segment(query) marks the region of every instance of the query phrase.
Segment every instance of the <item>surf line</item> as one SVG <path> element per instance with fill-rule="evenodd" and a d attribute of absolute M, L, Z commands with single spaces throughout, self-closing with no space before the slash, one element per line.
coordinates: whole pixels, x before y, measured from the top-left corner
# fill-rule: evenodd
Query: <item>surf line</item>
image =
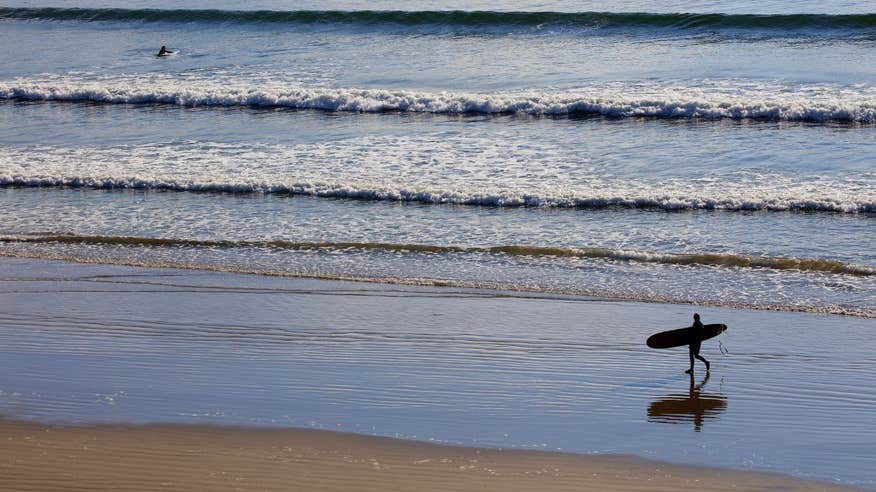
<path fill-rule="evenodd" d="M 543 117 L 561 117 L 585 115 L 622 119 L 635 118 L 718 120 L 789 121 L 822 123 L 839 122 L 855 125 L 876 125 L 876 109 L 866 91 L 851 95 L 840 101 L 824 101 L 798 88 L 780 87 L 775 90 L 749 93 L 744 100 L 724 95 L 719 88 L 703 94 L 697 88 L 654 86 L 659 93 L 630 94 L 617 87 L 596 88 L 587 92 L 542 93 L 538 91 L 499 93 L 460 92 L 456 93 L 435 93 L 397 89 L 329 88 L 307 87 L 255 87 L 201 83 L 169 86 L 164 80 L 157 91 L 155 81 L 136 82 L 131 80 L 97 84 L 72 80 L 51 82 L 19 80 L 0 81 L 0 100 L 79 102 L 110 104 L 150 105 L 159 104 L 187 107 L 245 107 L 368 113 L 418 113 L 452 115 L 525 115 Z M 797 91 L 784 94 L 783 89 Z"/>
<path fill-rule="evenodd" d="M 647 196 L 648 192 L 643 192 L 641 196 L 599 196 L 559 197 L 528 194 L 509 194 L 499 191 L 494 195 L 474 194 L 468 195 L 451 191 L 425 191 L 401 188 L 392 190 L 349 187 L 342 184 L 312 182 L 279 183 L 235 182 L 163 181 L 145 178 L 69 176 L 60 177 L 5 175 L 0 170 L 0 188 L 84 188 L 102 190 L 153 190 L 194 193 L 258 194 L 282 196 L 302 196 L 346 200 L 415 203 L 434 205 L 461 205 L 483 207 L 522 208 L 599 209 L 621 208 L 630 209 L 651 209 L 673 211 L 703 210 L 732 212 L 743 211 L 844 213 L 849 214 L 876 214 L 876 201 L 864 196 L 860 201 L 845 202 L 842 197 L 762 199 L 752 200 L 743 197 Z M 29 154 L 20 154 L 8 161 L 27 159 Z"/>
<path fill-rule="evenodd" d="M 263 248 L 287 250 L 329 250 L 336 251 L 351 250 L 385 252 L 403 252 L 429 254 L 499 254 L 515 257 L 596 259 L 674 265 L 697 265 L 732 268 L 755 268 L 863 276 L 876 276 L 876 268 L 865 265 L 850 264 L 835 260 L 812 258 L 774 257 L 749 257 L 735 254 L 715 253 L 657 253 L 605 248 L 572 248 L 514 245 L 473 247 L 371 242 L 304 242 L 285 240 L 248 241 L 244 240 L 207 240 L 122 236 L 111 236 L 60 234 L 51 234 L 0 235 L 0 243 L 24 243 L 98 245 L 142 247 L 158 247 L 229 248 Z"/>
<path fill-rule="evenodd" d="M 87 257 L 55 252 L 21 251 L 5 251 L 0 247 L 0 257 L 64 261 L 85 264 L 103 264 L 144 268 L 166 268 L 182 270 L 192 270 L 291 278 L 304 278 L 321 280 L 387 284 L 422 287 L 457 288 L 512 292 L 511 297 L 517 297 L 517 293 L 531 293 L 539 296 L 550 295 L 563 296 L 566 301 L 568 296 L 598 298 L 603 300 L 719 307 L 726 307 L 764 311 L 795 312 L 826 314 L 867 318 L 876 318 L 876 311 L 863 308 L 854 308 L 832 304 L 811 306 L 768 304 L 745 302 L 725 302 L 702 299 L 693 299 L 642 294 L 636 295 L 581 289 L 540 288 L 506 282 L 458 280 L 415 277 L 375 276 L 324 273 L 303 270 L 287 271 L 174 261 L 155 261 L 127 258 L 97 257 Z"/>

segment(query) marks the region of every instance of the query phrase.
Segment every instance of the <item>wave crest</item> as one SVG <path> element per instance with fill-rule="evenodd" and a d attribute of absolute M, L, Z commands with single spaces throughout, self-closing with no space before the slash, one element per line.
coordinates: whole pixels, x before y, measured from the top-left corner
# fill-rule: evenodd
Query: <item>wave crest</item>
<path fill-rule="evenodd" d="M 142 179 L 74 177 L 33 177 L 0 175 L 0 187 L 62 187 L 112 190 L 119 189 L 195 192 L 292 195 L 372 201 L 389 201 L 422 203 L 440 205 L 461 205 L 499 207 L 544 207 L 584 209 L 623 208 L 657 209 L 671 211 L 696 210 L 831 212 L 838 213 L 876 213 L 876 202 L 845 202 L 829 199 L 800 199 L 784 198 L 762 199 L 706 198 L 677 196 L 617 196 L 557 197 L 521 194 L 474 194 L 398 189 L 372 189 L 320 183 L 269 184 L 265 183 L 232 183 L 169 181 Z"/>
<path fill-rule="evenodd" d="M 842 15 L 820 14 L 740 14 L 573 12 L 539 12 L 455 11 L 309 10 L 279 11 L 268 10 L 162 9 L 79 8 L 7 8 L 0 8 L 0 19 L 71 21 L 91 22 L 97 21 L 168 22 L 180 23 L 201 22 L 224 23 L 281 23 L 288 24 L 325 23 L 369 25 L 388 24 L 408 26 L 438 25 L 471 28 L 481 27 L 530 28 L 557 27 L 609 28 L 735 29 L 786 30 L 816 29 L 870 30 L 876 27 L 876 14 L 854 14 Z"/>
<path fill-rule="evenodd" d="M 262 107 L 371 113 L 396 112 L 459 114 L 597 115 L 615 118 L 651 117 L 659 118 L 742 119 L 825 122 L 832 121 L 869 124 L 876 123 L 876 95 L 872 89 L 861 90 L 833 87 L 750 87 L 729 82 L 683 87 L 658 86 L 648 87 L 614 85 L 562 92 L 540 91 L 505 93 L 461 93 L 371 89 L 255 87 L 245 85 L 184 82 L 171 80 L 82 83 L 71 79 L 53 83 L 23 81 L 0 82 L 0 100 L 88 102 L 110 104 L 164 104 L 181 106 Z"/>

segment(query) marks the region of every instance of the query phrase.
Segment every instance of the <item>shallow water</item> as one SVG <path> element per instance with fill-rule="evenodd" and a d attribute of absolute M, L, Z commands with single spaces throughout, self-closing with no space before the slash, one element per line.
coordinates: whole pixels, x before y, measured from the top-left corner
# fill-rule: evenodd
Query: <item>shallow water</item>
<path fill-rule="evenodd" d="M 151 270 L 4 259 L 0 301 L 0 366 L 6 376 L 0 388 L 0 412 L 9 417 L 55 422 L 175 422 L 314 427 L 461 444 L 574 451 L 627 453 L 687 463 L 775 471 L 840 483 L 876 487 L 872 406 L 872 320 L 819 315 L 699 308 L 705 322 L 724 322 L 730 327 L 725 336 L 704 343 L 703 353 L 714 365 L 708 377 L 699 369 L 692 381 L 683 372 L 688 361 L 684 349 L 648 350 L 643 341 L 651 332 L 688 324 L 692 307 L 621 302 L 581 297 L 517 296 L 495 291 L 421 288 L 166 270 Z"/>
<path fill-rule="evenodd" d="M 788 258 L 796 262 L 840 262 L 839 272 L 872 270 L 876 265 L 870 246 L 873 242 L 874 175 L 868 161 L 872 129 L 805 124 L 644 121 L 634 123 L 600 119 L 487 118 L 229 110 L 181 110 L 177 108 L 7 103 L 3 137 L 9 143 L 0 158 L 0 200 L 8 216 L 0 231 L 7 235 L 50 233 L 191 240 L 391 243 L 396 246 L 560 248 L 565 251 L 580 248 L 611 250 L 614 259 L 677 259 L 679 254 L 718 259 L 733 267 L 763 258 Z M 699 290 L 708 271 L 670 268 L 674 288 L 659 287 L 666 278 L 628 262 L 600 264 L 622 287 L 606 288 L 598 277 L 581 277 L 577 262 L 554 260 L 563 270 L 514 273 L 490 256 L 469 255 L 465 263 L 478 266 L 480 278 L 446 269 L 457 257 L 410 255 L 407 265 L 384 263 L 349 253 L 344 268 L 326 267 L 333 275 L 360 276 L 386 269 L 401 277 L 483 282 L 502 279 L 512 287 L 573 290 L 644 299 L 664 299 L 865 314 L 876 313 L 876 298 L 871 281 L 839 274 L 826 279 L 788 268 L 781 277 L 753 268 L 723 270 L 730 288 L 705 298 Z M 255 268 L 252 250 L 239 248 L 216 263 L 195 262 L 202 267 Z M 305 258 L 289 250 L 263 269 L 292 273 Z M 46 123 L 58 126 L 55 145 L 34 144 L 36 129 Z M 161 262 L 164 255 L 130 246 L 128 259 Z M 7 254 L 39 253 L 32 243 L 0 245 Z M 831 295 L 804 286 L 824 283 L 844 286 Z M 173 135 L 181 121 L 189 125 L 192 140 L 179 140 Z M 150 139 L 169 140 L 161 145 L 144 142 L 144 128 Z M 272 143 L 258 143 L 266 135 L 277 135 Z M 288 122 L 296 122 L 291 133 L 282 132 Z M 122 262 L 118 257 L 102 256 L 107 261 Z"/>

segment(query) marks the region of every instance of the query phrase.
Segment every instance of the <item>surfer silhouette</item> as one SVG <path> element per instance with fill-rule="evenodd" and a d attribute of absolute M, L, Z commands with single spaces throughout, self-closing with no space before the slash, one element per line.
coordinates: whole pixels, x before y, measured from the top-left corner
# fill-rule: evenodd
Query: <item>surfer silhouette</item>
<path fill-rule="evenodd" d="M 701 339 L 704 326 L 700 320 L 700 315 L 697 313 L 693 314 L 694 322 L 692 326 L 694 333 L 689 344 L 690 369 L 684 372 L 692 375 L 694 371 L 694 358 L 701 360 L 705 364 L 707 373 L 709 371 L 710 365 L 708 361 L 703 357 L 699 353 L 701 346 Z"/>
<path fill-rule="evenodd" d="M 156 56 L 166 56 L 170 54 L 172 54 L 175 52 L 166 49 L 166 46 L 162 45 L 160 49 Z"/>

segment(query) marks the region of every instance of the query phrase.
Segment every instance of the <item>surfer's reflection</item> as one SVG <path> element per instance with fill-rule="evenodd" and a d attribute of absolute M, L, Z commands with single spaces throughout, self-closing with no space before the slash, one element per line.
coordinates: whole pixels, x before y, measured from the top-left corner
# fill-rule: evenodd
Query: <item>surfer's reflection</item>
<path fill-rule="evenodd" d="M 701 390 L 709 380 L 708 372 L 699 384 L 695 386 L 694 375 L 690 374 L 689 394 L 674 394 L 651 402 L 648 408 L 648 421 L 655 422 L 674 423 L 678 424 L 693 421 L 696 431 L 700 431 L 706 418 L 715 418 L 726 409 L 726 399 L 723 395 L 703 393 Z"/>

